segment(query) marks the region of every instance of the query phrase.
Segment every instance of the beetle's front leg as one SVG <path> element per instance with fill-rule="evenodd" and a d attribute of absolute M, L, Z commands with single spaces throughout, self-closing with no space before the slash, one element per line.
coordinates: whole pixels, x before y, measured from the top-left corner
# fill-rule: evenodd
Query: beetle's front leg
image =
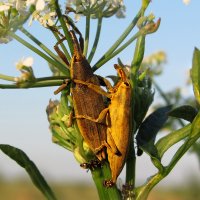
<path fill-rule="evenodd" d="M 62 85 L 59 86 L 57 90 L 54 91 L 55 96 L 57 94 L 66 88 L 71 81 L 70 79 L 65 79 Z"/>
<path fill-rule="evenodd" d="M 92 83 L 85 82 L 80 80 L 74 79 L 73 82 L 80 84 L 85 85 L 89 88 L 98 93 L 109 98 L 111 98 L 111 94 L 106 92 L 107 91 L 105 91 L 99 86 Z"/>

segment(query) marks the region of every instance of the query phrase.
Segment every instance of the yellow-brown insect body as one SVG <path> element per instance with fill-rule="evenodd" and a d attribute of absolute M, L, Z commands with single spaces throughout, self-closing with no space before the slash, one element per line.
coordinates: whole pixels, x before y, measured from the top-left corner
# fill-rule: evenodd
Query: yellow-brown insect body
<path fill-rule="evenodd" d="M 93 84 L 88 83 L 79 81 L 75 81 L 90 88 L 100 94 L 104 95 L 110 99 L 110 103 L 108 107 L 103 110 L 97 118 L 92 118 L 89 116 L 78 116 L 81 118 L 86 118 L 97 123 L 102 123 L 102 120 L 106 118 L 107 132 L 107 139 L 106 143 L 108 158 L 110 165 L 112 177 L 110 180 L 106 180 L 104 183 L 106 187 L 111 187 L 116 182 L 117 178 L 122 170 L 125 163 L 129 148 L 129 143 L 131 139 L 131 93 L 132 89 L 128 78 L 123 70 L 119 65 L 115 65 L 115 69 L 116 68 L 121 79 L 113 88 L 110 84 L 107 84 L 109 92 L 105 92 L 102 88 Z"/>
<path fill-rule="evenodd" d="M 111 170 L 112 178 L 110 181 L 111 185 L 116 182 L 117 178 L 121 172 L 124 166 L 128 152 L 129 147 L 129 143 L 131 139 L 131 128 L 130 124 L 131 114 L 131 87 L 129 81 L 126 77 L 125 73 L 123 72 L 122 68 L 117 68 L 117 66 L 114 66 L 118 69 L 118 73 L 121 77 L 121 79 L 114 88 L 113 92 L 111 94 L 111 102 L 109 106 L 109 116 L 110 122 L 109 122 L 107 131 L 112 137 L 119 152 L 119 154 L 115 154 L 110 150 L 112 149 L 107 148 L 108 160 L 109 161 Z M 108 136 L 107 138 L 107 143 L 110 144 L 111 142 Z"/>
<path fill-rule="evenodd" d="M 73 103 L 75 115 L 89 116 L 92 118 L 97 118 L 101 112 L 105 107 L 102 95 L 97 93 L 93 90 L 82 84 L 74 83 L 73 81 L 74 79 L 79 80 L 96 85 L 100 86 L 98 78 L 94 75 L 90 65 L 86 59 L 83 55 L 79 45 L 75 36 L 72 33 L 72 38 L 74 45 L 74 54 L 71 61 L 70 66 L 70 71 L 71 75 L 72 83 L 71 91 L 73 99 Z M 103 148 L 103 144 L 106 139 L 106 126 L 102 124 L 96 123 L 87 119 L 81 118 L 83 119 L 77 119 L 77 123 L 80 131 L 85 141 L 96 155 L 99 160 L 105 159 L 105 153 Z"/>

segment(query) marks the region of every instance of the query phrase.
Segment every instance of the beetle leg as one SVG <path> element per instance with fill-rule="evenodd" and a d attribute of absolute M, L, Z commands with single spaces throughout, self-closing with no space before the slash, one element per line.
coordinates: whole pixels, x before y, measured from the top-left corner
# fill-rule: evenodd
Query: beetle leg
<path fill-rule="evenodd" d="M 112 134 L 109 127 L 107 129 L 107 141 L 105 145 L 113 154 L 117 155 L 121 155 L 120 151 L 118 149 L 112 136 Z"/>
<path fill-rule="evenodd" d="M 84 45 L 84 40 L 81 33 L 74 23 L 72 19 L 68 16 L 67 15 L 63 15 L 65 19 L 67 24 L 69 24 L 72 28 L 79 36 L 79 43 L 82 51 L 83 53 Z"/>
<path fill-rule="evenodd" d="M 62 91 L 63 90 L 67 87 L 71 80 L 70 79 L 66 79 L 62 85 L 55 91 L 54 92 L 55 95 Z"/>
<path fill-rule="evenodd" d="M 85 85 L 89 88 L 100 94 L 109 98 L 111 98 L 111 94 L 104 91 L 100 86 L 90 83 L 75 79 L 73 81 L 76 83 Z"/>
<path fill-rule="evenodd" d="M 97 119 L 91 118 L 93 117 L 82 115 L 76 115 L 75 118 L 78 119 L 85 119 L 98 123 L 103 123 L 103 122 L 105 119 L 108 112 L 109 108 L 106 108 L 102 110 Z"/>
<path fill-rule="evenodd" d="M 72 110 L 69 115 L 69 120 L 67 124 L 67 127 L 71 127 L 73 123 L 73 121 L 74 111 Z"/>
<path fill-rule="evenodd" d="M 100 85 L 105 86 L 107 86 L 105 87 L 109 90 L 108 91 L 112 92 L 113 88 L 111 84 L 108 79 L 105 78 L 98 75 L 96 75 L 99 81 L 100 81 Z"/>
<path fill-rule="evenodd" d="M 58 45 L 59 45 L 67 38 L 64 37 L 58 41 L 54 47 L 55 50 L 61 59 L 65 62 L 68 67 L 69 67 L 69 62 L 66 57 L 66 56 L 60 49 Z"/>

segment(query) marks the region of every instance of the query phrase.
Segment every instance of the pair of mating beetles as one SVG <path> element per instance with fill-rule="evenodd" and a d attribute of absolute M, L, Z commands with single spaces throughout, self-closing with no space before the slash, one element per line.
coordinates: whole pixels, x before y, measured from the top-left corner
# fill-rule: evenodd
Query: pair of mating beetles
<path fill-rule="evenodd" d="M 69 63 L 70 73 L 71 91 L 75 116 L 81 134 L 88 145 L 100 162 L 105 159 L 107 154 L 111 170 L 112 178 L 103 182 L 106 187 L 112 187 L 116 182 L 117 178 L 122 170 L 125 163 L 128 152 L 129 146 L 131 126 L 130 122 L 131 116 L 131 88 L 129 80 L 122 68 L 118 65 L 114 65 L 120 78 L 120 79 L 114 87 L 105 79 L 94 74 L 90 65 L 83 54 L 83 45 L 79 43 L 74 32 L 70 30 L 70 33 L 74 49 L 73 56 L 70 62 L 66 61 L 64 54 L 58 49 L 58 42 L 55 48 L 61 58 L 68 64 Z M 103 96 L 109 98 L 110 102 L 108 106 L 105 105 Z M 108 90 L 107 92 L 102 89 L 100 83 L 104 83 Z M 87 166 L 87 164 L 82 164 L 82 166 Z M 83 41 L 81 38 L 79 41 Z"/>

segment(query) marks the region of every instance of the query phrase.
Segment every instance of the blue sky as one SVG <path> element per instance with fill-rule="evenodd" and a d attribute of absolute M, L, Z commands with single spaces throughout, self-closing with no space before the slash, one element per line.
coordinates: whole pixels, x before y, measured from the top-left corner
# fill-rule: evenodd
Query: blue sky
<path fill-rule="evenodd" d="M 0 106 L 0 133 L 1 143 L 7 143 L 23 149 L 38 166 L 47 178 L 59 180 L 63 179 L 71 181 L 75 180 L 90 181 L 90 175 L 83 171 L 76 162 L 71 153 L 52 143 L 45 111 L 49 99 L 59 98 L 53 95 L 54 88 L 42 88 L 44 89 L 4 90 L 0 90 L 1 101 Z M 153 0 L 146 13 L 153 12 L 157 19 L 161 17 L 161 24 L 159 29 L 156 33 L 149 35 L 146 39 L 146 49 L 145 56 L 149 55 L 159 50 L 165 51 L 167 55 L 167 63 L 164 67 L 164 72 L 163 76 L 158 78 L 157 80 L 161 87 L 166 91 L 176 87 L 182 87 L 185 83 L 186 73 L 189 69 L 191 65 L 193 51 L 195 46 L 200 48 L 200 26 L 199 22 L 200 16 L 200 1 L 193 1 L 186 7 L 181 0 L 171 0 L 165 1 L 157 0 Z M 0 73 L 16 76 L 19 75 L 15 68 L 15 62 L 23 57 L 34 56 L 34 70 L 37 77 L 46 76 L 50 75 L 46 62 L 24 47 L 15 41 L 13 41 L 7 45 L 0 45 Z M 127 8 L 125 19 L 118 19 L 114 17 L 110 19 L 105 19 L 99 46 L 94 62 L 103 54 L 129 23 L 138 10 L 140 1 L 124 1 Z M 194 155 L 190 155 L 184 157 L 167 179 L 171 183 L 175 174 L 177 180 L 183 180 L 189 176 L 189 171 L 197 172 L 199 167 Z M 6 173 L 7 176 L 18 176 L 26 173 L 13 162 L 1 154 L 0 159 L 1 166 L 0 173 Z M 42 29 L 37 25 L 33 25 L 30 30 L 34 34 L 42 41 L 52 49 L 54 44 L 53 38 L 46 30 Z M 151 167 L 150 161 L 145 157 L 138 160 L 138 166 L 144 171 L 138 170 L 138 180 L 144 180 L 146 175 L 149 176 L 156 170 Z M 117 60 L 117 56 L 114 59 L 96 72 L 104 76 L 115 73 L 112 66 Z M 133 53 L 133 49 L 134 45 L 130 45 L 131 46 L 119 56 L 124 63 L 130 63 Z M 84 27 L 83 20 L 82 19 L 79 25 L 81 31 Z M 184 178 L 182 175 L 184 168 Z M 191 162 L 187 162 L 189 158 Z M 93 28 L 91 34 L 93 34 Z"/>

